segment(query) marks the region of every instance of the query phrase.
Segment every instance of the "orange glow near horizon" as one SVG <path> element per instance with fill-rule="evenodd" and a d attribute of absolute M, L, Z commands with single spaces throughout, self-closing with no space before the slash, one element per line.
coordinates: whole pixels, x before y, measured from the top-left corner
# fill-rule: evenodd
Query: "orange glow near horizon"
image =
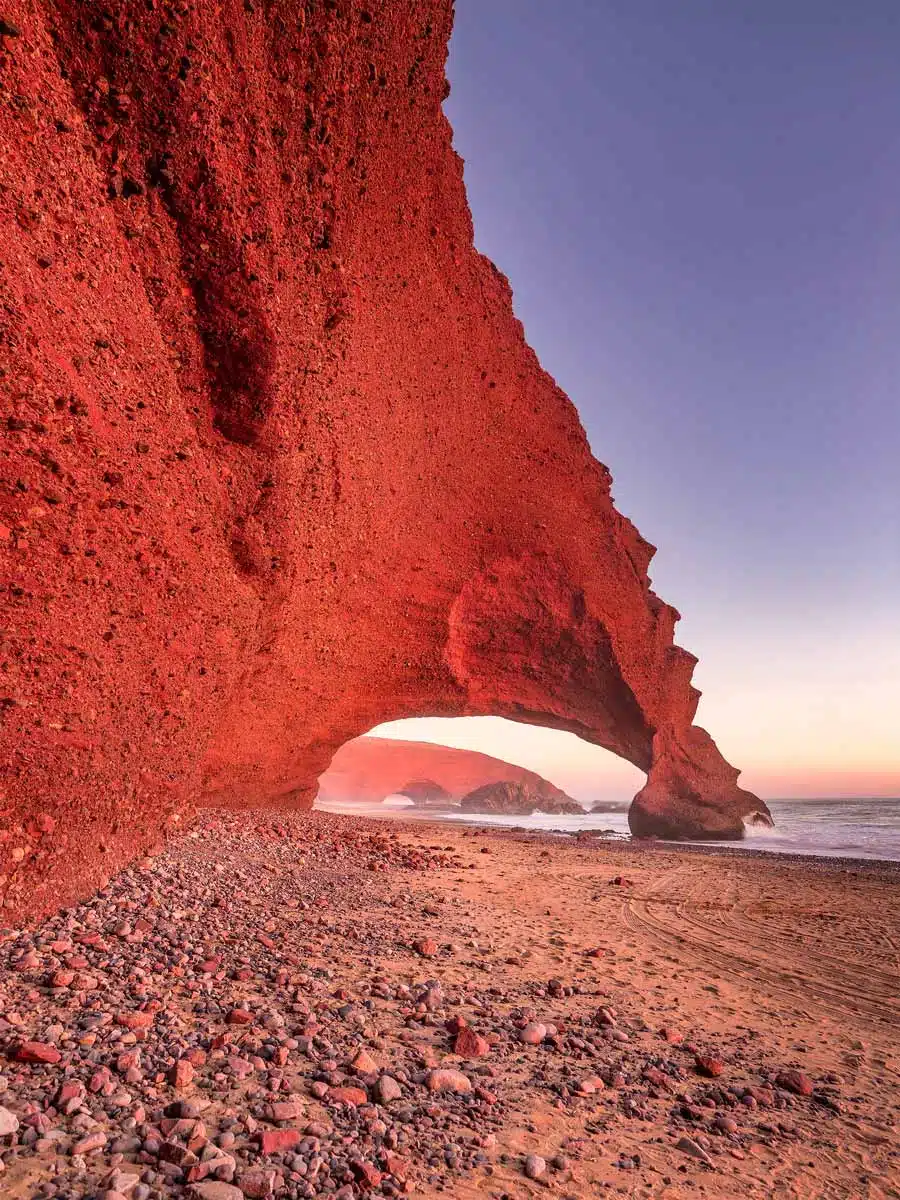
<path fill-rule="evenodd" d="M 891 622 L 873 617 L 866 629 L 856 630 L 835 618 L 807 625 L 801 614 L 791 613 L 778 633 L 755 630 L 736 640 L 733 629 L 702 630 L 695 680 L 703 693 L 696 721 L 709 730 L 727 760 L 742 770 L 741 784 L 765 798 L 828 796 L 900 796 L 900 645 Z"/>
<path fill-rule="evenodd" d="M 856 797 L 893 798 L 900 797 L 900 774 L 896 771 L 842 771 L 809 769 L 795 770 L 776 772 L 759 771 L 742 773 L 740 784 L 765 799 L 846 798 Z"/>
<path fill-rule="evenodd" d="M 464 718 L 415 718 L 388 723 L 370 730 L 373 736 L 425 741 L 478 751 L 535 771 L 583 802 L 602 800 L 629 800 L 643 784 L 645 777 L 640 770 L 611 753 L 564 732 L 526 725 L 496 717 L 472 717 Z M 853 764 L 846 743 L 832 746 L 832 753 L 813 767 L 778 761 L 769 744 L 769 754 L 760 753 L 755 766 L 742 772 L 740 784 L 765 799 L 865 796 L 869 797 L 900 797 L 900 761 L 881 767 Z M 739 764 L 743 761 L 734 743 L 743 739 L 719 738 L 725 756 Z M 757 744 L 757 752 L 766 747 Z"/>

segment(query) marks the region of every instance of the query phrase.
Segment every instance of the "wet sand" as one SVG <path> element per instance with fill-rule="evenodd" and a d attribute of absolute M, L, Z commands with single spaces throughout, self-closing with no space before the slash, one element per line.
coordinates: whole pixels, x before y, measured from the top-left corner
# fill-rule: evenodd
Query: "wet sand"
<path fill-rule="evenodd" d="M 234 1196 L 422 1196 L 850 1197 L 900 1197 L 900 870 L 894 865 L 624 844 L 396 820 L 383 823 L 316 814 L 212 815 L 155 859 L 118 876 L 103 893 L 36 930 L 0 934 L 0 1102 L 20 1127 L 0 1140 L 0 1189 L 11 1196 L 95 1197 L 115 1182 L 136 1200 L 203 1195 L 203 1184 L 238 1188 Z M 57 1050 L 59 1061 L 22 1065 L 15 1049 L 31 1039 Z M 385 1075 L 398 1084 L 396 1098 L 384 1098 Z M 98 1071 L 110 1073 L 109 1084 L 92 1091 Z M 68 1105 L 58 1089 L 76 1085 Z M 272 1104 L 291 1107 L 279 1121 Z"/>

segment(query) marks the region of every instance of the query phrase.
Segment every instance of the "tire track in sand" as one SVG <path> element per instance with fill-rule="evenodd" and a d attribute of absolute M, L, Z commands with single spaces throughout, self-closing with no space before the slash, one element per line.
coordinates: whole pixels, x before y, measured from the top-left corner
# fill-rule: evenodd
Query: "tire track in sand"
<path fill-rule="evenodd" d="M 634 931 L 648 933 L 657 941 L 707 970 L 722 972 L 765 992 L 776 992 L 805 1007 L 813 998 L 827 1008 L 864 1015 L 882 1033 L 900 1024 L 900 976 L 872 967 L 868 937 L 842 940 L 842 958 L 807 945 L 780 924 L 790 913 L 779 914 L 776 920 L 758 911 L 750 916 L 744 894 L 755 890 L 746 870 L 731 866 L 723 885 L 722 873 L 689 872 L 685 865 L 678 865 L 660 874 L 642 895 L 625 898 L 622 907 L 623 924 Z M 865 932 L 876 942 L 883 931 L 874 926 L 885 917 L 873 912 Z"/>

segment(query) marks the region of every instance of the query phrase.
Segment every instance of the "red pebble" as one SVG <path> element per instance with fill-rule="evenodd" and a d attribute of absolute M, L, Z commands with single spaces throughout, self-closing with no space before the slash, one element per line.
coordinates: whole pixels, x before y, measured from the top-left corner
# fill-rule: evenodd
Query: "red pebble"
<path fill-rule="evenodd" d="M 328 1100 L 334 1103 L 342 1103 L 354 1107 L 367 1103 L 368 1099 L 367 1093 L 359 1088 L 351 1086 L 330 1087 L 327 1094 Z"/>
<path fill-rule="evenodd" d="M 468 1028 L 463 1028 L 455 1038 L 453 1049 L 455 1054 L 463 1058 L 472 1059 L 487 1056 L 490 1052 L 490 1047 L 487 1041 L 473 1030 Z"/>
<path fill-rule="evenodd" d="M 30 1063 L 56 1064 L 60 1061 L 62 1056 L 59 1050 L 51 1045 L 39 1042 L 28 1041 L 17 1043 L 12 1056 L 15 1061 Z"/>
<path fill-rule="evenodd" d="M 299 1144 L 303 1137 L 301 1131 L 294 1129 L 265 1130 L 257 1135 L 261 1153 L 265 1155 L 284 1152 L 292 1149 Z"/>
<path fill-rule="evenodd" d="M 714 1057 L 699 1054 L 695 1056 L 695 1068 L 698 1074 L 702 1075 L 708 1078 L 716 1078 L 722 1075 L 724 1068 L 724 1062 Z"/>
<path fill-rule="evenodd" d="M 803 1073 L 795 1069 L 790 1069 L 779 1073 L 776 1079 L 776 1085 L 780 1088 L 800 1096 L 812 1096 L 814 1089 L 813 1082 Z"/>
<path fill-rule="evenodd" d="M 168 1073 L 168 1078 L 173 1087 L 178 1090 L 182 1090 L 190 1086 L 194 1077 L 194 1067 L 192 1063 L 183 1057 L 177 1061 Z"/>

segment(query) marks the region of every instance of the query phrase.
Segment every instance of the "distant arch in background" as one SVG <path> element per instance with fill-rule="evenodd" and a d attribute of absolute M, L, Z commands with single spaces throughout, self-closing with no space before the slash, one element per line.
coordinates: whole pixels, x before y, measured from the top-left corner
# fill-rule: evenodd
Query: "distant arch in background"
<path fill-rule="evenodd" d="M 496 718 L 462 718 L 406 719 L 376 727 L 371 733 L 349 741 L 337 751 L 319 781 L 319 803 L 325 805 L 359 802 L 380 807 L 387 798 L 406 796 L 419 808 L 455 808 L 466 794 L 487 784 L 506 782 L 523 783 L 563 807 L 575 800 L 587 812 L 598 802 L 608 808 L 626 809 L 642 773 L 608 751 L 562 731 Z"/>
<path fill-rule="evenodd" d="M 432 741 L 437 744 L 492 756 L 538 774 L 564 791 L 589 809 L 593 803 L 604 802 L 627 806 L 644 781 L 645 775 L 640 769 L 618 755 L 567 731 L 514 721 L 503 717 L 413 718 L 386 723 L 370 730 L 370 736 L 417 741 Z"/>

